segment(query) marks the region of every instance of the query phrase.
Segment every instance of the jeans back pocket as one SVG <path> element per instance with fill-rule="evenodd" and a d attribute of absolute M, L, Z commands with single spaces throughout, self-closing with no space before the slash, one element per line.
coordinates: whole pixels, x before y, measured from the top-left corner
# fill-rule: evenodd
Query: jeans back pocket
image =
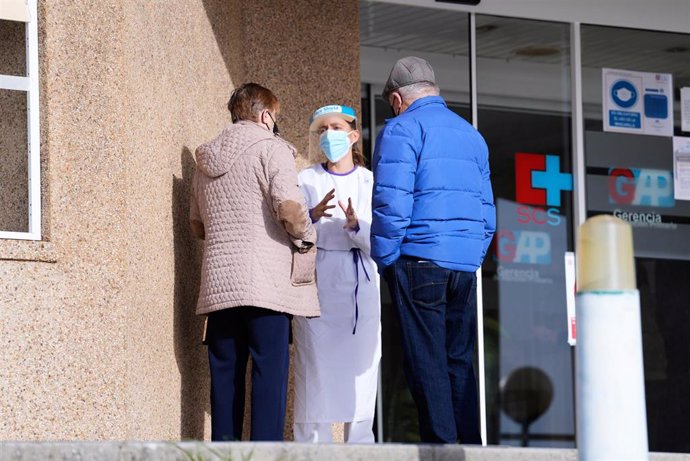
<path fill-rule="evenodd" d="M 446 303 L 446 299 L 448 276 L 449 271 L 429 261 L 417 261 L 411 260 L 406 263 L 410 288 L 410 295 L 414 303 L 422 308 L 429 309 L 443 309 Z"/>

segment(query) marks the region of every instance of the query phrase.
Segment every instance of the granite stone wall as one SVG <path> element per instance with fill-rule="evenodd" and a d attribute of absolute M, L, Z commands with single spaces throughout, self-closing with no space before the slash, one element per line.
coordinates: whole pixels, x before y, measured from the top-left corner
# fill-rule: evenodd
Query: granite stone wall
<path fill-rule="evenodd" d="M 160 3 L 141 0 L 39 0 L 41 83 L 43 242 L 0 241 L 0 439 L 209 439 L 208 368 L 205 348 L 200 345 L 201 321 L 193 315 L 198 287 L 202 245 L 190 235 L 187 223 L 190 184 L 194 169 L 193 152 L 197 145 L 216 135 L 230 121 L 225 106 L 231 90 L 242 81 L 257 81 L 275 90 L 283 105 L 279 123 L 286 138 L 294 142 L 303 154 L 306 150 L 308 116 L 314 108 L 328 102 L 344 102 L 359 107 L 359 64 L 357 2 L 315 1 L 168 0 Z"/>
<path fill-rule="evenodd" d="M 299 160 L 301 167 L 316 159 L 307 159 L 309 117 L 315 109 L 327 104 L 344 104 L 354 107 L 360 115 L 360 72 L 358 2 L 353 0 L 296 1 L 277 0 L 268 2 L 249 2 L 243 7 L 246 19 L 244 23 L 246 76 L 274 90 L 282 105 L 278 123 L 286 138 L 297 146 L 301 156 Z"/>

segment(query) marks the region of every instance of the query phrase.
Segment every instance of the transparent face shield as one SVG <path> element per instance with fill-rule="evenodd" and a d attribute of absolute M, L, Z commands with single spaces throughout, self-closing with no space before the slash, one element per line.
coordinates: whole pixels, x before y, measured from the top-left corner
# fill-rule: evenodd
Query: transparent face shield
<path fill-rule="evenodd" d="M 323 163 L 327 161 L 327 159 L 320 146 L 320 136 L 318 132 L 314 131 L 309 131 L 308 148 L 308 158 L 309 164 L 319 163 Z"/>
<path fill-rule="evenodd" d="M 326 163 L 328 160 L 321 147 L 321 136 L 318 132 L 318 127 L 313 130 L 309 130 L 308 135 L 308 149 L 307 156 L 308 164 L 322 163 Z M 346 132 L 350 133 L 357 130 L 356 122 L 347 122 L 347 128 L 343 127 Z M 360 152 L 362 152 L 362 140 L 360 135 L 360 137 L 351 148 L 356 149 Z"/>

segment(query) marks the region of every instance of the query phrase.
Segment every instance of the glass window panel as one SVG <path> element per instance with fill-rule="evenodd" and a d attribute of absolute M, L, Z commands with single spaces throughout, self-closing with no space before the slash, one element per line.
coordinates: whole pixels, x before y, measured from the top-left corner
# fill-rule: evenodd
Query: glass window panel
<path fill-rule="evenodd" d="M 616 215 L 632 224 L 638 287 L 640 291 L 649 445 L 651 451 L 690 452 L 690 440 L 687 436 L 690 411 L 690 404 L 685 396 L 690 392 L 690 350 L 685 339 L 690 328 L 690 311 L 686 308 L 690 290 L 686 276 L 690 271 L 690 201 L 676 200 L 673 193 L 673 141 L 670 133 L 666 136 L 639 134 L 647 123 L 659 123 L 654 117 L 648 115 L 645 96 L 653 85 L 643 84 L 640 88 L 640 106 L 632 106 L 624 111 L 640 114 L 640 129 L 634 128 L 625 132 L 604 131 L 603 114 L 604 96 L 614 89 L 603 88 L 603 68 L 616 69 L 637 73 L 668 74 L 672 75 L 672 91 L 666 96 L 672 98 L 673 135 L 690 137 L 690 132 L 682 132 L 679 100 L 680 88 L 690 86 L 690 35 L 596 26 L 582 26 L 583 98 L 585 113 L 585 155 L 588 216 L 605 213 Z M 610 104 L 607 110 L 619 109 Z"/>
<path fill-rule="evenodd" d="M 25 23 L 13 21 L 0 20 L 0 60 L 0 75 L 22 76 L 26 76 L 26 50 L 25 33 L 26 27 Z"/>
<path fill-rule="evenodd" d="M 0 208 L 0 231 L 28 232 L 28 166 L 27 113 L 27 96 L 25 92 L 5 90 L 0 89 L 0 200 L 2 204 Z"/>
<path fill-rule="evenodd" d="M 470 121 L 469 53 L 468 13 L 367 1 L 360 1 L 360 47 L 362 72 L 363 144 L 366 155 L 371 156 L 370 144 L 372 135 L 376 136 L 383 127 L 385 120 L 393 116 L 387 101 L 383 100 L 380 95 L 391 68 L 399 58 L 411 55 L 422 57 L 430 62 L 433 67 L 441 93 L 451 109 Z M 384 442 L 419 442 L 419 437 L 416 407 L 408 390 L 402 367 L 402 354 L 397 326 L 394 322 L 391 301 L 385 283 L 382 279 L 382 382 Z M 369 114 L 370 100 L 375 98 L 373 118 Z M 413 22 L 414 28 L 406 27 Z M 366 75 L 376 75 L 368 79 Z"/>
<path fill-rule="evenodd" d="M 477 15 L 477 81 L 478 127 L 489 147 L 492 181 L 497 209 L 497 231 L 491 250 L 482 267 L 483 279 L 485 370 L 487 405 L 487 443 L 492 444 L 523 445 L 547 447 L 573 447 L 575 443 L 572 351 L 567 342 L 564 253 L 572 249 L 572 195 L 570 69 L 570 26 L 566 24 Z"/>

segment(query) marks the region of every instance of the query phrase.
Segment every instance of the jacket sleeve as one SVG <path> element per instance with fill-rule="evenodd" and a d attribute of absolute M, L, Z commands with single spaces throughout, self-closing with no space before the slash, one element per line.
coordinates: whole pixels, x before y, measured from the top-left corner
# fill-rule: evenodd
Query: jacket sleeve
<path fill-rule="evenodd" d="M 496 214 L 492 189 L 490 178 L 490 169 L 487 155 L 484 159 L 483 165 L 481 165 L 482 177 L 481 197 L 482 207 L 482 216 L 484 223 L 484 236 L 482 257 L 480 261 L 483 261 L 491 242 L 496 229 Z"/>
<path fill-rule="evenodd" d="M 298 185 L 304 196 L 306 206 L 308 211 L 314 206 L 318 203 L 315 196 L 316 195 L 313 187 L 309 181 L 309 170 L 304 170 L 298 173 Z"/>
<path fill-rule="evenodd" d="M 266 168 L 271 205 L 277 219 L 283 223 L 285 229 L 290 236 L 293 242 L 299 249 L 308 250 L 316 241 L 316 232 L 310 220 L 303 192 L 299 189 L 295 161 L 291 151 L 286 145 L 276 144 L 271 147 Z"/>
<path fill-rule="evenodd" d="M 371 254 L 371 246 L 370 242 L 371 232 L 371 224 L 361 218 L 358 218 L 359 228 L 357 231 L 349 229 L 347 230 L 347 234 L 354 244 L 358 248 L 363 251 L 367 254 Z"/>
<path fill-rule="evenodd" d="M 360 192 L 366 194 L 364 198 L 368 200 L 368 204 L 361 210 L 355 210 L 358 215 L 358 224 L 359 228 L 357 231 L 348 229 L 347 234 L 355 246 L 370 256 L 371 252 L 370 235 L 371 237 L 371 222 L 372 218 L 371 209 L 371 199 L 368 198 L 372 192 L 373 177 L 368 171 L 365 173 L 361 173 L 365 176 L 360 177 Z M 358 197 L 357 202 L 360 203 L 361 201 Z"/>
<path fill-rule="evenodd" d="M 400 256 L 400 248 L 410 222 L 413 208 L 413 196 L 417 162 L 413 137 L 397 122 L 385 128 L 377 142 L 374 157 L 374 186 L 372 202 L 371 255 L 381 271 L 396 261 Z"/>

